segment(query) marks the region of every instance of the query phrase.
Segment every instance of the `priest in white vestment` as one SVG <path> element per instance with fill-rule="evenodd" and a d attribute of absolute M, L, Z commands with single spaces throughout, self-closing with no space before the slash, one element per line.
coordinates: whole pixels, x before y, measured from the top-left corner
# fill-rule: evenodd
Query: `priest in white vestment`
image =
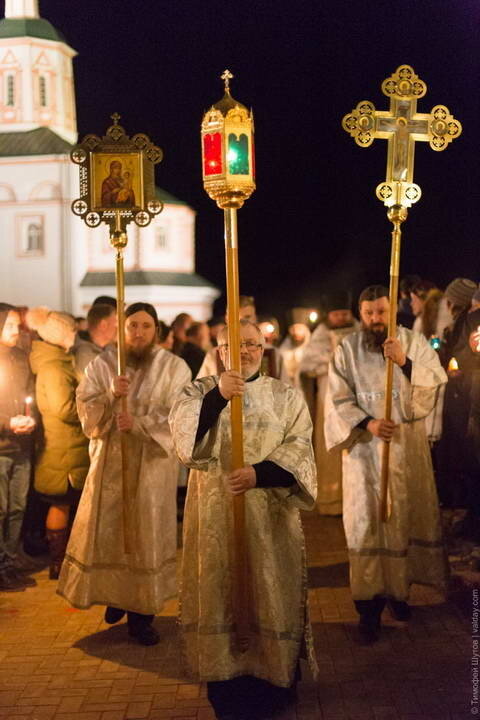
<path fill-rule="evenodd" d="M 299 510 L 314 507 L 316 488 L 315 468 L 311 440 L 312 427 L 309 413 L 300 391 L 273 378 L 259 375 L 265 339 L 255 324 L 241 320 L 241 373 L 226 371 L 222 375 L 200 379 L 185 388 L 172 409 L 170 421 L 174 443 L 181 461 L 192 469 L 185 508 L 180 622 L 186 645 L 186 657 L 195 678 L 208 682 L 208 695 L 219 717 L 231 717 L 232 705 L 245 708 L 245 717 L 258 717 L 247 712 L 249 702 L 257 706 L 282 699 L 295 682 L 300 654 L 305 653 L 315 668 L 307 603 L 307 588 L 304 539 Z M 245 591 L 252 606 L 250 646 L 243 654 L 235 649 L 235 633 L 232 607 L 233 541 L 232 494 L 245 492 L 247 549 L 251 583 Z M 231 451 L 230 406 L 228 402 L 235 395 L 243 396 L 245 468 L 230 473 Z M 220 353 L 227 368 L 228 336 L 226 327 L 219 336 Z"/>
<path fill-rule="evenodd" d="M 327 452 L 324 433 L 324 424 L 325 418 L 324 409 L 327 386 L 328 367 L 337 346 L 343 338 L 359 329 L 359 324 L 352 314 L 351 307 L 351 294 L 340 291 L 326 296 L 323 303 L 327 315 L 324 322 L 320 323 L 313 332 L 310 341 L 304 350 L 300 365 L 300 373 L 316 379 L 316 393 L 314 431 L 314 447 L 317 470 L 318 491 L 316 504 L 318 512 L 322 515 L 342 515 L 342 465 L 341 452 L 334 450 Z"/>
<path fill-rule="evenodd" d="M 151 624 L 155 614 L 160 612 L 165 601 L 176 594 L 176 480 L 178 468 L 168 424 L 168 415 L 176 395 L 191 379 L 191 373 L 183 360 L 156 345 L 158 321 L 155 309 L 149 303 L 136 303 L 127 308 L 125 325 L 127 358 L 126 376 L 117 376 L 116 350 L 106 350 L 89 364 L 77 392 L 78 411 L 84 432 L 90 439 L 91 465 L 72 530 L 59 582 L 58 592 L 75 607 L 85 609 L 95 604 L 107 605 L 105 620 L 109 623 L 117 622 L 127 613 L 129 634 L 142 644 L 149 645 L 158 643 L 158 634 Z M 133 551 L 126 555 L 124 547 L 122 472 L 120 441 L 121 430 L 127 436 L 128 480 L 135 499 L 128 511 L 133 517 Z M 127 397 L 127 412 L 122 412 L 121 397 Z"/>
<path fill-rule="evenodd" d="M 359 630 L 363 641 L 372 642 L 379 638 L 381 612 L 387 600 L 393 615 L 400 620 L 408 620 L 411 611 L 407 603 L 411 583 L 422 583 L 445 589 L 447 571 L 442 543 L 438 502 L 424 420 L 434 406 L 441 388 L 447 380 L 436 353 L 423 336 L 400 326 L 396 338 L 387 338 L 389 302 L 387 288 L 372 285 L 361 293 L 359 302 L 362 330 L 346 337 L 336 350 L 330 367 L 326 411 L 325 431 L 327 448 L 343 448 L 343 519 L 349 553 L 351 590 L 360 618 Z M 384 524 L 379 514 L 382 444 L 390 441 L 389 490 L 390 519 Z M 384 420 L 385 382 L 385 355 L 394 361 L 392 421 Z"/>

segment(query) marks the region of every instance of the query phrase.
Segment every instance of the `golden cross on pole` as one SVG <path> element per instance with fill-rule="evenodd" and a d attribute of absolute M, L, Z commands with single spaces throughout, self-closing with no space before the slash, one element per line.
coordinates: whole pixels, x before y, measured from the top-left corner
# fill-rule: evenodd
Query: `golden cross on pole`
<path fill-rule="evenodd" d="M 388 139 L 386 180 L 376 187 L 376 195 L 388 209 L 388 218 L 393 223 L 390 276 L 388 337 L 396 337 L 396 325 L 401 237 L 401 224 L 406 220 L 408 213 L 407 208 L 420 199 L 422 190 L 413 181 L 415 141 L 429 142 L 431 148 L 436 151 L 443 151 L 450 142 L 462 133 L 462 125 L 450 113 L 445 105 L 435 105 L 430 113 L 417 113 L 417 101 L 426 94 L 427 87 L 410 65 L 400 65 L 393 74 L 382 83 L 382 92 L 390 98 L 390 110 L 377 111 L 371 101 L 361 101 L 351 113 L 344 116 L 342 126 L 361 148 L 370 146 L 376 138 Z M 389 519 L 388 499 L 388 485 L 389 443 L 384 443 L 382 458 L 380 511 L 383 522 Z M 391 419 L 393 375 L 393 362 L 387 358 L 386 364 L 385 399 L 385 419 Z"/>

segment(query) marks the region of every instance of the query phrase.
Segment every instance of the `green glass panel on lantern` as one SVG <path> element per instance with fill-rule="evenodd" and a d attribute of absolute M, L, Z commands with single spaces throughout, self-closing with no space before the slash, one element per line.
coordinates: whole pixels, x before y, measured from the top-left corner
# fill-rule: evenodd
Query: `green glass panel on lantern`
<path fill-rule="evenodd" d="M 229 173 L 233 175 L 240 175 L 238 174 L 249 175 L 248 141 L 248 136 L 242 133 L 238 138 L 234 133 L 230 133 L 228 137 L 228 145 L 227 160 Z"/>

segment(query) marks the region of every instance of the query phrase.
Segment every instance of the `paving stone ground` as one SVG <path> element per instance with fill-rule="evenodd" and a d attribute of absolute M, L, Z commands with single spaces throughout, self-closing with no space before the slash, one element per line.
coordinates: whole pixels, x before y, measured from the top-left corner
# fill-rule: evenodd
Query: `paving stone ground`
<path fill-rule="evenodd" d="M 472 615 L 477 589 L 458 583 L 446 601 L 433 590 L 414 585 L 412 594 L 413 618 L 408 625 L 396 622 L 384 611 L 382 640 L 369 648 L 358 645 L 356 634 L 357 619 L 348 586 L 348 563 L 340 518 L 322 518 L 312 513 L 304 517 L 309 565 L 310 604 L 320 675 L 317 683 L 306 676 L 299 685 L 297 706 L 283 716 L 282 720 L 462 720 L 474 717 L 472 701 Z M 0 593 L 0 720 L 192 720 L 213 720 L 214 716 L 207 699 L 205 686 L 191 683 L 182 675 L 180 644 L 175 620 L 177 605 L 173 601 L 155 621 L 162 639 L 158 646 L 144 648 L 127 639 L 125 624 L 108 627 L 103 621 L 103 607 L 77 612 L 55 593 L 55 585 L 44 570 L 35 575 L 39 585 L 22 593 Z"/>

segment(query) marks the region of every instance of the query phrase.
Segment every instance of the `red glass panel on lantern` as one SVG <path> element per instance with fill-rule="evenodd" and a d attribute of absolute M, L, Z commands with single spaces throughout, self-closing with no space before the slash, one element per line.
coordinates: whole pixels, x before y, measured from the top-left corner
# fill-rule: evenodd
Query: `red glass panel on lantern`
<path fill-rule="evenodd" d="M 204 176 L 213 175 L 222 173 L 222 141 L 220 133 L 216 133 L 212 134 L 204 135 Z"/>

